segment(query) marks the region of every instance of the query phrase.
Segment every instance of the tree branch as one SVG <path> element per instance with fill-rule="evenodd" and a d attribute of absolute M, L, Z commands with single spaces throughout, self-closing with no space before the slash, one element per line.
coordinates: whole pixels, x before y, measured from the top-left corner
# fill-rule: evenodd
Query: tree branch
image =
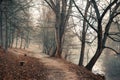
<path fill-rule="evenodd" d="M 52 10 L 56 13 L 56 10 L 54 2 L 51 0 L 50 1 L 50 2 L 46 0 L 44 1 L 50 6 Z"/>
<path fill-rule="evenodd" d="M 114 0 L 113 2 L 108 5 L 110 6 L 107 6 L 107 7 L 104 11 L 101 16 L 101 19 L 103 19 L 103 18 L 107 12 L 118 0 Z"/>
<path fill-rule="evenodd" d="M 100 13 L 97 5 L 95 1 L 96 0 L 91 0 L 92 4 L 93 2 L 94 7 L 97 17 L 98 20 L 100 20 Z"/>
<path fill-rule="evenodd" d="M 108 35 L 120 35 L 120 32 L 110 32 L 112 33 L 108 33 Z"/>
<path fill-rule="evenodd" d="M 109 38 L 116 42 L 120 42 L 119 38 L 117 41 L 115 38 L 114 38 L 108 35 Z"/>
<path fill-rule="evenodd" d="M 120 54 L 120 53 L 119 53 L 114 49 L 113 48 L 104 46 L 104 48 L 105 48 L 109 49 L 113 51 L 117 54 Z"/>
<path fill-rule="evenodd" d="M 74 0 L 72 0 L 75 6 L 79 12 L 85 20 L 94 31 L 98 32 L 97 29 L 94 28 L 85 17 L 77 5 Z"/>

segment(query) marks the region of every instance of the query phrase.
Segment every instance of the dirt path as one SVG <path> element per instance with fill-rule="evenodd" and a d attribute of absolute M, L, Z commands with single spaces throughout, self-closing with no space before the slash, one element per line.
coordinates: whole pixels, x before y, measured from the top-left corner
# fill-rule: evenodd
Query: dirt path
<path fill-rule="evenodd" d="M 46 58 L 42 58 L 42 62 L 45 63 L 46 68 L 47 66 L 48 71 L 50 74 L 48 76 L 48 80 L 79 80 L 78 77 L 79 76 L 74 73 L 76 72 L 72 72 L 70 71 L 68 66 L 66 65 L 64 64 L 66 63 L 62 63 L 64 62 L 58 59 L 55 61 L 54 59 Z M 58 63 L 58 61 L 59 61 L 59 62 Z"/>
<path fill-rule="evenodd" d="M 84 73 L 86 72 L 81 72 L 84 74 L 82 75 L 81 76 L 82 77 L 84 78 L 82 79 L 80 79 L 80 76 L 80 74 L 79 76 L 75 70 L 70 70 L 70 65 L 69 67 L 68 62 L 67 64 L 64 60 L 55 58 L 49 58 L 48 56 L 38 53 L 31 52 L 23 50 L 15 49 L 10 49 L 9 51 L 13 53 L 18 54 L 25 55 L 26 54 L 28 56 L 34 57 L 40 59 L 39 61 L 43 63 L 44 63 L 45 69 L 46 67 L 46 72 L 48 75 L 47 74 L 47 79 L 43 79 L 43 80 L 102 80 L 100 79 L 95 79 L 91 77 L 93 77 L 95 76 L 91 74 L 89 75 L 85 75 Z M 92 79 L 87 79 L 90 78 Z M 88 72 L 87 74 L 89 74 Z"/>
<path fill-rule="evenodd" d="M 80 80 L 76 77 L 79 77 L 73 72 L 69 71 L 68 65 L 67 67 L 64 62 L 59 59 L 55 60 L 51 58 L 47 58 L 47 56 L 46 55 L 42 55 L 38 53 L 34 53 L 30 52 L 28 53 L 27 54 L 27 55 L 33 57 L 40 58 L 40 62 L 44 63 L 45 67 L 46 66 L 48 73 L 47 77 L 48 75 L 48 79 L 46 80 Z M 21 50 L 13 49 L 15 50 L 11 49 L 13 50 L 8 50 L 10 51 L 17 54 L 26 54 L 26 52 Z"/>

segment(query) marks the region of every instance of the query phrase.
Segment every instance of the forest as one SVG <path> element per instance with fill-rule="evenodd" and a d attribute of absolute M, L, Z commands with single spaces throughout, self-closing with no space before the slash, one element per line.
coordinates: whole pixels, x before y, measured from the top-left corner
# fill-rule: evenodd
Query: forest
<path fill-rule="evenodd" d="M 120 20 L 120 0 L 0 0 L 0 80 L 119 80 L 120 78 Z"/>

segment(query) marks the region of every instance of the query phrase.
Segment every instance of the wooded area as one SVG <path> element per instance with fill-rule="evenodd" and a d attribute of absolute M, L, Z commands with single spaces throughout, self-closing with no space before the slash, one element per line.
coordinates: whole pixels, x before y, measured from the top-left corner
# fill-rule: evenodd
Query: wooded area
<path fill-rule="evenodd" d="M 72 63 L 72 57 L 77 56 L 74 58 L 78 58 L 77 62 L 75 62 L 79 67 L 79 68 L 83 67 L 89 71 L 92 72 L 93 68 L 98 61 L 102 59 L 102 63 L 105 68 L 106 74 L 104 74 L 105 77 L 111 75 L 115 71 L 114 69 L 112 73 L 108 66 L 116 65 L 112 63 L 107 64 L 107 58 L 110 58 L 110 61 L 115 61 L 119 68 L 120 66 L 119 56 L 120 54 L 120 0 L 0 0 L 0 48 L 4 50 L 5 51 L 0 53 L 9 54 L 11 49 L 21 50 L 25 49 L 29 51 L 31 48 L 31 51 L 36 52 L 37 52 L 37 48 L 36 50 L 34 46 L 38 46 L 40 47 L 36 47 L 42 52 L 39 52 L 39 54 L 44 54 L 52 58 L 55 57 L 54 60 L 61 59 L 65 59 L 65 61 L 71 61 Z M 118 76 L 120 72 L 116 72 L 116 76 L 114 79 L 109 77 L 109 78 L 105 80 L 116 80 L 120 79 Z M 79 80 L 84 80 L 80 76 Z M 0 63 L 2 62 L 1 59 L 2 55 L 0 58 Z M 29 55 L 26 52 L 25 55 Z M 46 79 L 40 79 L 43 80 L 48 80 Z M 85 80 L 89 80 L 90 79 L 85 79 Z M 33 46 L 33 48 L 29 47 Z M 103 57 L 105 58 L 101 58 L 101 56 Z M 98 80 L 97 78 L 94 80 Z M 4 79 L 2 80 L 6 80 L 8 79 Z M 120 70 L 120 68 L 117 69 Z M 28 79 L 23 79 L 26 80 Z"/>

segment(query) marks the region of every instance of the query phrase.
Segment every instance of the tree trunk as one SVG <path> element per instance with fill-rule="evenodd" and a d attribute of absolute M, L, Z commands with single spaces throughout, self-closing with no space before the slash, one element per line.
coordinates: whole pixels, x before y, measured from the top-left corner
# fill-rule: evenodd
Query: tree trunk
<path fill-rule="evenodd" d="M 66 23 L 65 18 L 65 14 L 62 13 L 57 16 L 60 17 L 56 19 L 59 19 L 55 21 L 57 21 L 56 24 L 57 24 L 56 27 L 57 27 L 56 30 L 56 43 L 57 41 L 56 45 L 57 44 L 56 57 L 61 58 L 62 51 L 63 39 L 65 28 L 66 26 L 65 21 Z"/>
<path fill-rule="evenodd" d="M 18 42 L 18 33 L 16 33 L 16 47 L 14 48 L 17 48 Z"/>
<path fill-rule="evenodd" d="M 81 43 L 81 49 L 79 62 L 79 66 L 82 66 L 83 64 L 85 51 L 85 46 L 86 34 L 87 30 L 86 29 L 86 20 L 84 18 L 83 24 L 82 37 L 82 43 L 81 41 L 82 45 Z M 89 10 L 90 4 L 89 0 L 87 0 L 87 3 L 84 15 L 85 17 L 86 18 L 87 18 L 88 8 Z"/>
<path fill-rule="evenodd" d="M 102 52 L 103 49 L 101 49 L 97 48 L 97 50 L 95 54 L 88 64 L 87 64 L 86 68 L 91 71 L 96 62 L 100 56 Z"/>
<path fill-rule="evenodd" d="M 102 37 L 102 31 L 101 20 L 98 20 L 98 33 L 97 31 L 98 41 L 97 42 L 98 46 L 95 54 L 88 64 L 87 64 L 86 68 L 89 70 L 92 70 L 93 67 L 100 56 L 103 50 L 103 46 Z"/>
<path fill-rule="evenodd" d="M 0 46 L 4 47 L 3 46 L 3 38 L 2 25 L 2 11 L 0 9 Z"/>
<path fill-rule="evenodd" d="M 3 0 L 0 0 L 0 6 L 1 4 Z"/>
<path fill-rule="evenodd" d="M 61 37 L 61 29 L 60 31 L 61 25 L 61 15 L 59 10 L 56 14 L 56 19 L 55 28 L 55 32 L 56 46 L 57 49 L 56 50 L 56 55 L 55 56 L 59 58 L 61 58 L 62 50 L 62 45 L 61 47 L 62 42 L 60 41 L 62 41 L 60 35 Z"/>
<path fill-rule="evenodd" d="M 22 38 L 22 34 L 21 36 L 21 40 L 20 45 L 20 49 L 22 49 L 23 39 Z"/>
<path fill-rule="evenodd" d="M 29 31 L 27 31 L 27 33 L 25 34 L 27 34 L 26 38 L 25 38 L 24 49 L 27 48 L 28 48 L 29 42 Z"/>
<path fill-rule="evenodd" d="M 82 38 L 81 50 L 80 54 L 79 65 L 80 66 L 84 65 L 83 64 L 84 59 L 85 47 L 85 33 Z"/>
<path fill-rule="evenodd" d="M 11 34 L 11 43 L 10 47 L 12 48 L 13 46 L 15 34 L 15 28 L 13 27 Z"/>
<path fill-rule="evenodd" d="M 12 30 L 11 23 L 11 19 L 9 23 L 8 34 L 8 47 L 10 47 L 12 41 L 11 40 L 12 36 L 10 35 L 12 34 L 11 31 L 12 33 L 11 28 Z"/>
<path fill-rule="evenodd" d="M 8 25 L 7 21 L 8 23 L 7 18 L 7 13 L 5 13 L 6 21 L 5 25 L 6 23 L 6 28 L 5 37 L 5 52 L 7 52 L 8 46 L 8 27 L 7 23 Z"/>
<path fill-rule="evenodd" d="M 53 46 L 50 52 L 50 56 L 52 57 L 55 57 L 57 47 L 56 49 L 56 45 L 54 48 Z"/>
<path fill-rule="evenodd" d="M 56 53 L 56 57 L 61 58 L 62 50 L 61 43 L 62 42 L 58 43 Z"/>
<path fill-rule="evenodd" d="M 62 42 L 60 41 L 62 41 L 58 32 L 59 32 L 57 29 L 56 34 L 56 46 L 57 44 L 56 48 L 57 47 L 56 51 L 56 55 L 55 56 L 59 58 L 61 58 L 62 50 L 62 44 L 61 46 Z"/>
<path fill-rule="evenodd" d="M 26 44 L 26 48 L 30 47 L 29 46 L 29 37 L 30 31 L 28 31 L 27 38 L 26 42 L 27 40 Z"/>

